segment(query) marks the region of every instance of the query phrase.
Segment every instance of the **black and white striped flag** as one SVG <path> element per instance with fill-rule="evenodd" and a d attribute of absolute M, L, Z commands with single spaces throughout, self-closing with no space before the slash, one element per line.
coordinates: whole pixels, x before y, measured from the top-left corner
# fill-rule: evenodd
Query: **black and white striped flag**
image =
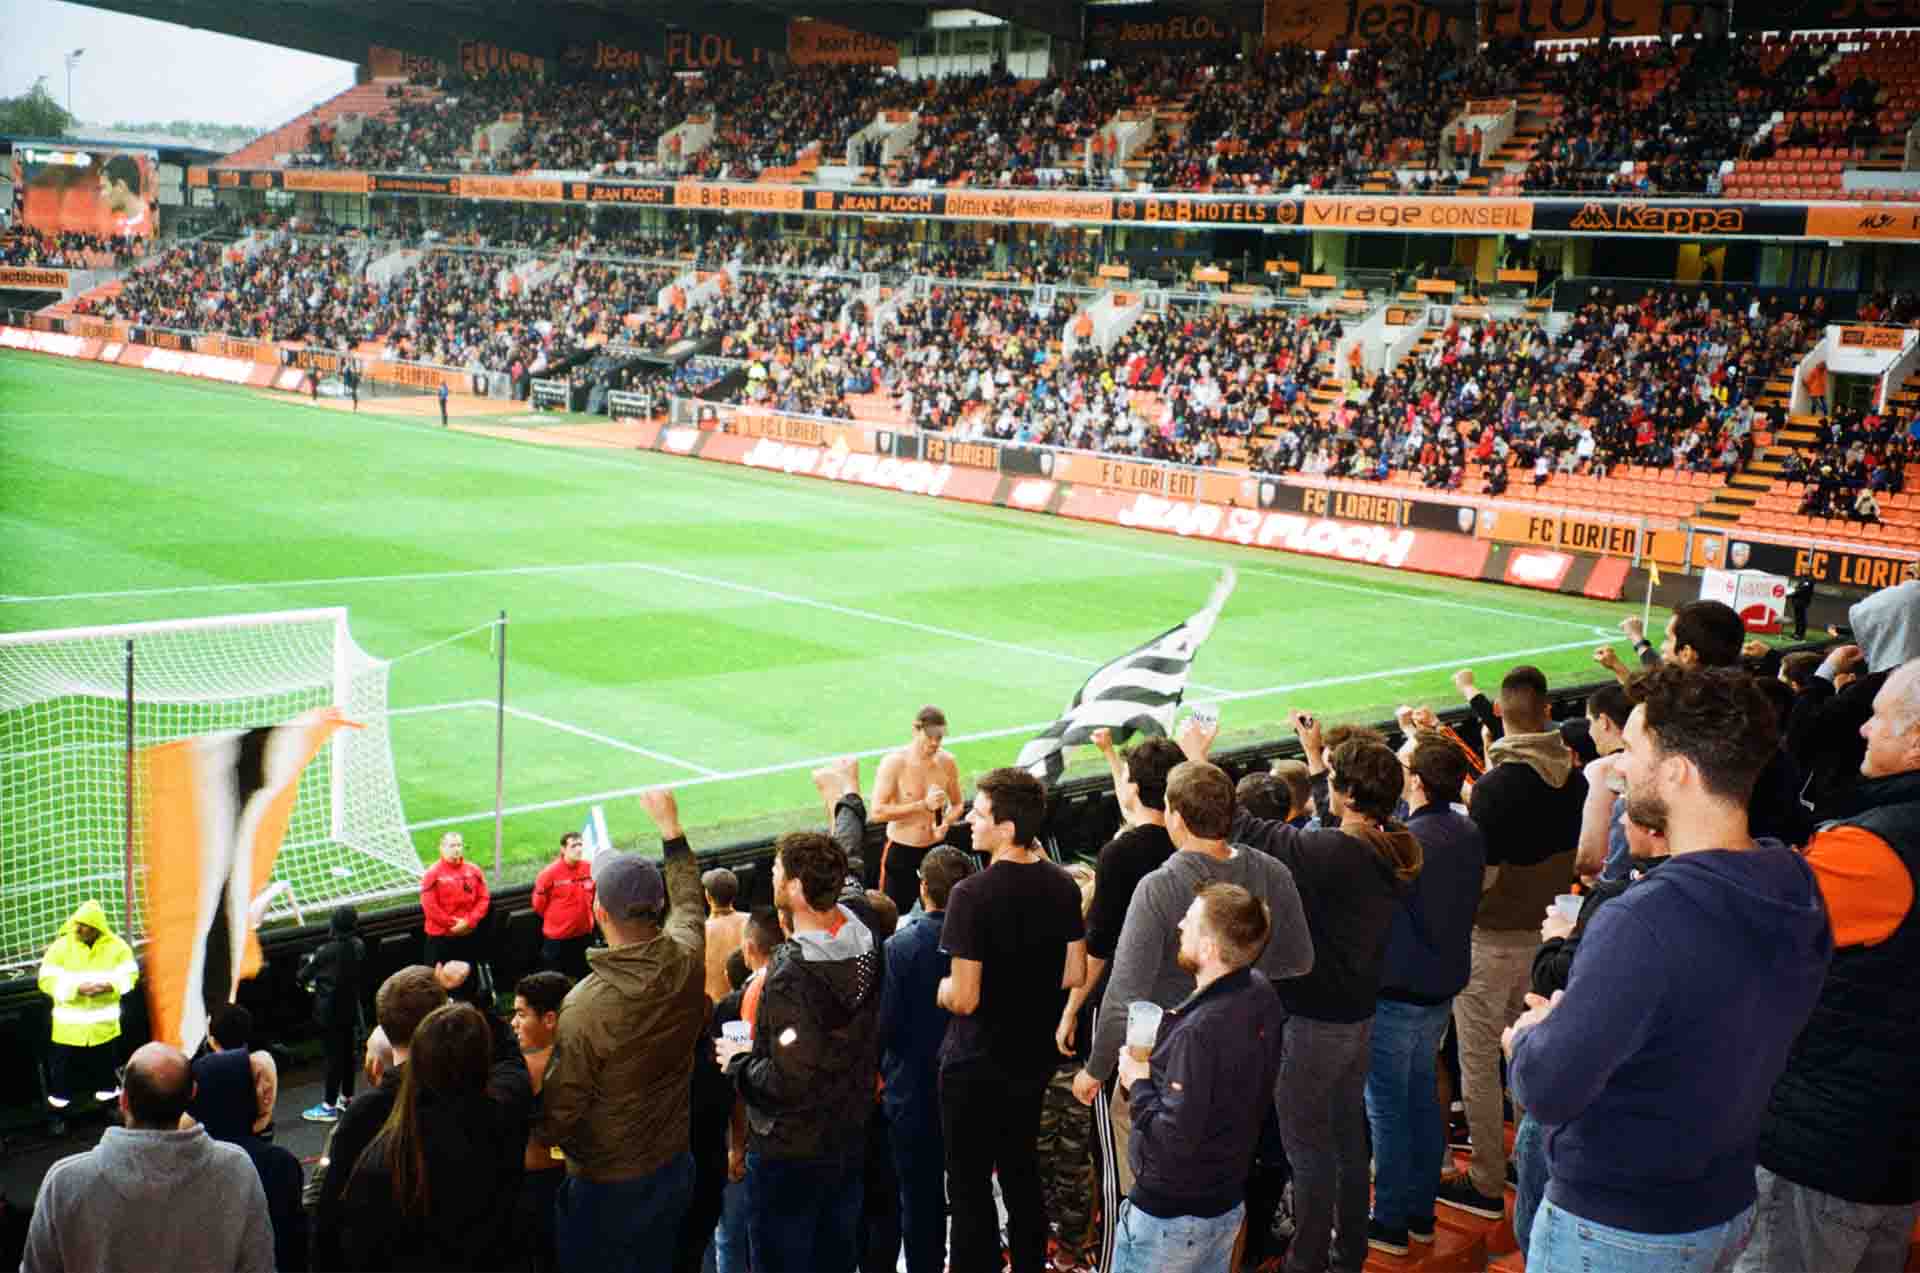
<path fill-rule="evenodd" d="M 1024 746 L 1015 764 L 1052 785 L 1066 769 L 1062 751 L 1067 746 L 1089 743 L 1094 729 L 1109 728 L 1116 745 L 1138 733 L 1167 737 L 1185 690 L 1192 661 L 1210 633 L 1237 580 L 1231 568 L 1223 573 L 1206 606 L 1181 624 L 1097 669 L 1077 691 L 1060 719 Z"/>

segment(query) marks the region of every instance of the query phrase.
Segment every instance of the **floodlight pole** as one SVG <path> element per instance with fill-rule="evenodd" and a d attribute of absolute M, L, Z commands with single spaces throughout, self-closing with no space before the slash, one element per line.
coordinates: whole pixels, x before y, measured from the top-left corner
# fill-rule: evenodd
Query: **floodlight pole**
<path fill-rule="evenodd" d="M 72 117 L 71 80 L 74 66 L 84 52 L 84 49 L 77 49 L 65 55 L 66 83 L 66 108 L 68 116 Z"/>
<path fill-rule="evenodd" d="M 498 640 L 497 644 L 498 656 L 496 714 L 496 800 L 494 814 L 494 846 L 493 885 L 497 888 L 502 882 L 503 862 L 504 752 L 505 704 L 507 656 L 507 612 L 503 609 L 499 614 L 497 630 Z"/>
<path fill-rule="evenodd" d="M 135 699 L 135 642 L 129 638 L 125 643 L 125 785 L 123 808 L 124 825 L 123 848 L 123 929 L 129 937 L 134 936 L 135 784 L 136 754 Z"/>

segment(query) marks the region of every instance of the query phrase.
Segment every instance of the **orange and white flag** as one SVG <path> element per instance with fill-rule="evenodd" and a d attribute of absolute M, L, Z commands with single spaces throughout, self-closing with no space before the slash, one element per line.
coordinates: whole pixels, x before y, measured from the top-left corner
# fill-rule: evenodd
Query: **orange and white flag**
<path fill-rule="evenodd" d="M 338 728 L 358 726 L 332 707 L 308 712 L 285 724 L 181 739 L 144 749 L 139 756 L 142 811 L 140 857 L 145 872 L 146 966 L 152 1034 L 192 1055 L 206 1035 L 210 1006 L 232 1002 L 240 981 L 257 973 L 263 960 L 249 913 L 250 903 L 267 888 L 297 799 L 300 774 Z"/>

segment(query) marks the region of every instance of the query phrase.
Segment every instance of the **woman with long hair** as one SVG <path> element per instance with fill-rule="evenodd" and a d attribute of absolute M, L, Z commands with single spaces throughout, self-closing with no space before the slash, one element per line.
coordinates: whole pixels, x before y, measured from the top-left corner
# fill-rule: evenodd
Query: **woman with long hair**
<path fill-rule="evenodd" d="M 494 1040 L 487 1018 L 469 1003 L 451 1002 L 431 1011 L 415 1032 L 394 1108 L 378 1135 L 360 1155 L 348 1185 L 343 1210 L 346 1266 L 365 1270 L 452 1270 L 498 1268 L 508 1236 L 507 1223 L 519 1178 L 526 1135 L 525 1115 L 491 1098 L 487 1090 Z"/>

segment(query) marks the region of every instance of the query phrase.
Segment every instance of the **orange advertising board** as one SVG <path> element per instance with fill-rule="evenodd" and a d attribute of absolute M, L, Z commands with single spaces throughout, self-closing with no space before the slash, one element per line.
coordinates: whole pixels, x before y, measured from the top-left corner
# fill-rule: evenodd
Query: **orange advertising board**
<path fill-rule="evenodd" d="M 1446 199 L 1405 197 L 1306 198 L 1303 223 L 1307 228 L 1396 229 L 1417 232 L 1530 232 L 1533 222 L 1533 202 L 1521 199 L 1472 198 Z"/>
<path fill-rule="evenodd" d="M 360 171 L 326 171 L 303 169 L 287 169 L 283 177 L 283 188 L 292 191 L 300 191 L 351 194 L 365 194 L 368 190 L 368 174 Z"/>
<path fill-rule="evenodd" d="M 1838 342 L 1845 347 L 1884 350 L 1900 350 L 1905 346 L 1906 329 L 1875 326 L 1848 326 L 1841 329 Z"/>
<path fill-rule="evenodd" d="M 1324 51 L 1339 46 L 1357 47 L 1404 37 L 1426 46 L 1440 43 L 1446 32 L 1447 14 L 1416 0 L 1264 0 L 1264 42 L 1269 49 L 1291 44 Z"/>
<path fill-rule="evenodd" d="M 468 174 L 459 177 L 459 194 L 468 198 L 493 199 L 519 201 L 556 202 L 563 200 L 563 182 L 554 179 L 477 175 Z"/>
<path fill-rule="evenodd" d="M 1421 279 L 1416 281 L 1416 292 L 1431 295 L 1452 295 L 1457 289 L 1457 285 L 1454 280 L 1446 279 Z"/>
<path fill-rule="evenodd" d="M 1485 38 L 1491 40 L 1522 38 L 1537 40 L 1592 39 L 1659 35 L 1665 30 L 1682 31 L 1703 17 L 1709 8 L 1726 9 L 1718 0 L 1517 0 L 1487 0 L 1482 8 Z"/>
<path fill-rule="evenodd" d="M 1508 269 L 1504 268 L 1497 271 L 1496 276 L 1496 281 L 1502 283 L 1525 284 L 1530 285 L 1539 283 L 1539 271 L 1532 269 Z"/>
<path fill-rule="evenodd" d="M 1052 479 L 1124 492 L 1143 492 L 1175 499 L 1228 503 L 1235 501 L 1240 495 L 1240 477 L 1236 475 L 1076 453 L 1055 453 Z"/>
<path fill-rule="evenodd" d="M 0 288 L 45 291 L 64 291 L 68 285 L 68 270 L 31 267 L 0 267 Z"/>
<path fill-rule="evenodd" d="M 795 18 L 788 22 L 788 57 L 794 65 L 851 65 L 896 66 L 898 62 L 898 44 L 892 40 L 842 27 L 834 23 L 804 18 Z"/>
<path fill-rule="evenodd" d="M 681 182 L 674 187 L 673 207 L 721 210 L 734 209 L 766 212 L 803 211 L 805 204 L 805 191 L 792 186 L 726 183 Z"/>
<path fill-rule="evenodd" d="M 1491 519 L 1481 517 L 1481 531 L 1487 537 L 1504 542 L 1545 546 L 1592 554 L 1632 557 L 1642 548 L 1641 528 L 1633 522 L 1616 522 L 1574 515 L 1560 515 L 1501 510 Z"/>
<path fill-rule="evenodd" d="M 1338 282 L 1336 276 L 1329 274 L 1304 274 L 1299 277 L 1299 285 L 1305 288 L 1316 289 L 1334 288 Z"/>
<path fill-rule="evenodd" d="M 1814 205 L 1807 208 L 1807 235 L 1814 238 L 1910 241 L 1920 240 L 1920 206 L 1855 205 Z M 1920 201 L 1920 191 L 1915 191 L 1915 198 Z"/>
<path fill-rule="evenodd" d="M 445 67 L 437 58 L 376 44 L 369 47 L 367 65 L 371 76 L 376 79 L 407 79 L 417 75 L 436 77 L 444 74 Z"/>

